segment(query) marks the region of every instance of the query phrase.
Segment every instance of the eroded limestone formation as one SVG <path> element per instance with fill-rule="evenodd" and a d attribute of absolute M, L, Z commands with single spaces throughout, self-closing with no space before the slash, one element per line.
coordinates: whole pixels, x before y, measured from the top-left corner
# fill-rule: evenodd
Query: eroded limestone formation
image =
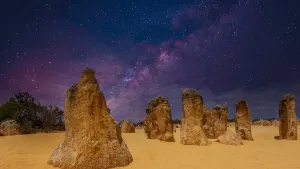
<path fill-rule="evenodd" d="M 219 142 L 223 144 L 230 145 L 243 145 L 241 137 L 229 130 L 227 130 L 224 134 L 220 135 L 217 139 L 217 142 Z"/>
<path fill-rule="evenodd" d="M 135 127 L 133 123 L 128 120 L 123 120 L 121 123 L 121 129 L 122 133 L 135 133 Z"/>
<path fill-rule="evenodd" d="M 104 169 L 116 167 L 125 166 L 132 162 L 133 158 L 121 136 L 121 129 L 108 112 L 106 102 L 103 93 L 101 92 L 93 70 L 85 68 L 78 83 L 70 88 L 67 93 L 64 112 L 65 128 L 65 137 L 63 141 L 54 151 L 48 161 L 48 164 L 64 169 Z"/>
<path fill-rule="evenodd" d="M 157 96 L 150 101 L 146 110 L 146 117 L 143 123 L 144 125 L 144 130 L 147 135 L 148 139 L 157 139 L 162 141 L 173 142 L 175 141 L 173 133 L 173 125 L 171 115 L 171 109 L 169 104 L 166 98 L 162 96 Z"/>
<path fill-rule="evenodd" d="M 251 120 L 249 107 L 246 101 L 245 100 L 241 100 L 237 102 L 236 107 L 236 113 L 235 124 L 235 128 L 237 135 L 238 135 L 244 140 L 248 140 L 252 141 L 254 140 L 252 136 L 251 129 Z"/>
<path fill-rule="evenodd" d="M 216 138 L 214 136 L 214 132 L 213 128 L 214 124 L 214 118 L 213 113 L 208 107 L 204 105 L 203 108 L 203 127 L 202 127 L 205 134 L 207 138 L 212 139 Z"/>
<path fill-rule="evenodd" d="M 280 139 L 295 140 L 297 140 L 297 120 L 295 108 L 295 97 L 291 94 L 286 94 L 282 99 L 280 102 L 279 107 L 279 118 L 280 122 L 279 129 Z"/>
<path fill-rule="evenodd" d="M 220 135 L 224 134 L 227 130 L 228 112 L 228 108 L 229 107 L 225 106 L 218 105 L 214 107 L 213 112 L 213 128 L 214 138 L 218 138 Z"/>
<path fill-rule="evenodd" d="M 188 88 L 183 90 L 182 97 L 182 114 L 181 127 L 180 140 L 181 144 L 188 145 L 208 145 L 212 143 L 207 139 L 207 138 L 202 128 L 203 126 L 203 99 L 199 92 L 193 89 Z"/>

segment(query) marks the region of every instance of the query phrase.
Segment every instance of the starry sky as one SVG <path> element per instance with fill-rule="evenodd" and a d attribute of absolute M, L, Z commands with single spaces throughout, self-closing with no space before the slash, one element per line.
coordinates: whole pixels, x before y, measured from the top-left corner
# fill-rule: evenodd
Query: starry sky
<path fill-rule="evenodd" d="M 112 115 L 116 120 L 127 119 L 138 121 L 145 117 L 145 110 L 150 99 L 160 94 L 167 97 L 171 106 L 173 118 L 181 118 L 181 93 L 184 88 L 196 88 L 204 98 L 204 104 L 211 108 L 218 104 L 227 104 L 229 108 L 229 118 L 234 118 L 235 104 L 238 99 L 246 99 L 249 104 L 252 118 L 277 118 L 278 106 L 280 100 L 285 93 L 293 93 L 296 97 L 296 102 L 300 95 L 300 13 L 298 9 L 296 0 L 189 0 L 165 0 L 161 1 L 125 0 L 47 0 L 12 0 L 3 2 L 0 7 L 0 104 L 8 100 L 14 93 L 22 91 L 29 92 L 39 101 L 44 104 L 52 104 L 63 108 L 66 90 L 78 81 L 83 67 L 89 67 L 95 70 L 100 87 L 105 96 Z M 297 103 L 296 110 L 300 108 Z"/>

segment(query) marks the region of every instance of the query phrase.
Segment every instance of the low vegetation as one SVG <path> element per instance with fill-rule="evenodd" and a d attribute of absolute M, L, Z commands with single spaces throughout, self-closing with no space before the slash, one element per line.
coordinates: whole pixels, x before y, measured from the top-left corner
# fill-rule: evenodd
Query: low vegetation
<path fill-rule="evenodd" d="M 33 132 L 40 131 L 48 132 L 56 130 L 64 130 L 63 114 L 62 110 L 55 106 L 49 105 L 42 105 L 36 101 L 33 96 L 26 92 L 17 93 L 5 103 L 0 106 L 0 122 L 9 120 L 13 120 L 17 122 L 21 127 L 24 133 L 29 133 Z"/>

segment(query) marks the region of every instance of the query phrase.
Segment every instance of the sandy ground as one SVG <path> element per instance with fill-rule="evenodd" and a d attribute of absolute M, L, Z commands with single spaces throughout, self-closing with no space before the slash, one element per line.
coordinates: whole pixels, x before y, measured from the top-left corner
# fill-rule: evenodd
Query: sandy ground
<path fill-rule="evenodd" d="M 265 169 L 293 169 L 300 168 L 300 140 L 295 141 L 281 140 L 275 140 L 274 136 L 278 135 L 278 128 L 270 126 L 253 126 L 252 130 L 255 142 L 245 141 L 243 146 L 233 146 L 223 145 L 216 142 L 209 146 L 203 146 L 205 147 L 181 145 L 179 141 L 179 130 L 175 133 L 176 142 L 172 143 L 163 142 L 156 140 L 150 140 L 146 139 L 143 130 L 137 130 L 137 133 L 123 134 L 123 137 L 132 153 L 134 160 L 129 166 L 117 168 L 120 169 L 207 169 L 254 169 L 258 168 Z M 61 141 L 65 133 L 54 133 L 50 134 L 38 134 L 15 136 L 0 137 L 0 169 L 54 169 L 54 167 L 47 165 L 46 162 L 52 152 Z"/>

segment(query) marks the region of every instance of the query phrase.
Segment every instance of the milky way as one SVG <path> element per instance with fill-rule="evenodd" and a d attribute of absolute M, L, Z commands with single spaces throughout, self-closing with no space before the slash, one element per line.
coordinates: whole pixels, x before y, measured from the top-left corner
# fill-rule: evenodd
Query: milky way
<path fill-rule="evenodd" d="M 217 0 L 187 1 L 171 0 L 152 2 L 132 1 L 78 1 L 74 0 L 72 3 L 55 1 L 6 2 L 5 9 L 1 10 L 2 25 L 1 29 L 0 68 L 0 103 L 3 103 L 16 92 L 27 91 L 43 104 L 53 104 L 63 108 L 66 90 L 78 81 L 83 67 L 93 68 L 96 72 L 100 87 L 104 93 L 109 107 L 113 116 L 118 120 L 126 118 L 136 121 L 142 120 L 145 115 L 145 109 L 150 99 L 158 95 L 166 96 L 170 102 L 174 118 L 180 118 L 181 112 L 181 91 L 187 87 L 196 88 L 204 98 L 204 104 L 210 107 L 220 104 L 229 104 L 230 119 L 234 116 L 235 104 L 238 99 L 246 99 L 249 103 L 253 118 L 267 117 L 272 118 L 277 116 L 278 105 L 281 98 L 287 92 L 293 93 L 296 97 L 300 96 L 300 70 L 299 47 L 300 43 L 299 22 L 300 12 L 296 9 L 295 1 L 263 0 L 229 0 L 225 2 Z"/>

